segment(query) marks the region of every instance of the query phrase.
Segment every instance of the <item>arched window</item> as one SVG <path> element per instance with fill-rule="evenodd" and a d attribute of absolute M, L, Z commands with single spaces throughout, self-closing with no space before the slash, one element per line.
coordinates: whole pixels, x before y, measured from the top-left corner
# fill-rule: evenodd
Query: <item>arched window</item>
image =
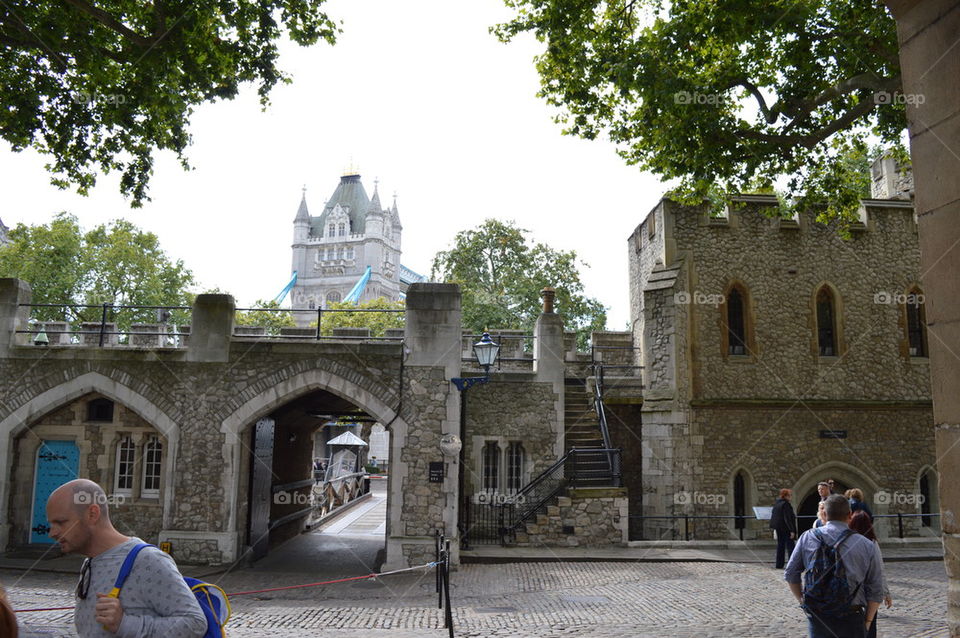
<path fill-rule="evenodd" d="M 914 357 L 928 357 L 926 326 L 924 302 L 924 295 L 918 288 L 914 288 L 906 295 L 905 304 L 907 335 L 909 347 L 909 356 Z"/>
<path fill-rule="evenodd" d="M 482 458 L 482 487 L 484 491 L 495 492 L 499 489 L 499 475 L 500 449 L 497 441 L 487 441 L 483 449 Z"/>
<path fill-rule="evenodd" d="M 747 343 L 744 300 L 743 295 L 738 287 L 733 287 L 726 296 L 726 312 L 728 344 L 728 355 L 747 355 Z"/>
<path fill-rule="evenodd" d="M 746 481 L 742 472 L 738 472 L 734 478 L 733 493 L 734 491 L 734 515 L 738 518 L 735 518 L 735 529 L 744 529 L 746 526 L 746 519 L 744 518 L 746 514 Z"/>
<path fill-rule="evenodd" d="M 828 286 L 823 286 L 816 294 L 816 307 L 817 329 L 818 351 L 820 356 L 838 356 L 836 328 L 836 306 L 833 293 Z"/>
<path fill-rule="evenodd" d="M 339 303 L 341 300 L 341 294 L 337 291 L 332 291 L 326 294 L 326 300 L 327 304 Z"/>
<path fill-rule="evenodd" d="M 507 483 L 506 488 L 509 493 L 516 493 L 522 486 L 524 461 L 525 459 L 525 452 L 522 443 L 518 442 L 511 442 L 508 447 L 507 452 L 507 475 L 506 479 Z"/>
<path fill-rule="evenodd" d="M 124 436 L 117 442 L 116 454 L 114 492 L 119 495 L 123 495 L 128 496 L 132 495 L 134 474 L 134 467 L 136 451 L 134 442 L 130 436 Z"/>
<path fill-rule="evenodd" d="M 141 497 L 148 498 L 158 498 L 160 493 L 161 471 L 162 444 L 157 436 L 150 436 L 144 446 L 143 453 L 143 472 L 141 488 Z"/>
<path fill-rule="evenodd" d="M 336 230 L 335 224 L 332 223 L 328 225 L 328 229 L 327 236 L 330 237 L 334 237 L 336 234 L 335 230 Z"/>
<path fill-rule="evenodd" d="M 919 490 L 921 497 L 921 524 L 924 528 L 932 526 L 932 518 L 931 513 L 932 507 L 931 472 L 928 470 L 921 475 L 919 482 Z"/>
<path fill-rule="evenodd" d="M 345 234 L 345 224 L 341 222 L 338 226 L 338 236 L 344 236 Z"/>

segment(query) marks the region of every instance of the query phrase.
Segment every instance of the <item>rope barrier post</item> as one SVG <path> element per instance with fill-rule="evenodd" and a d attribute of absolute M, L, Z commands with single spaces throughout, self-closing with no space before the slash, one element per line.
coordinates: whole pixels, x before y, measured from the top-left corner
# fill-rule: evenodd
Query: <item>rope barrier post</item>
<path fill-rule="evenodd" d="M 445 617 L 445 625 L 449 630 L 449 638 L 454 638 L 454 634 L 450 593 L 449 571 L 450 561 L 450 541 L 445 539 L 445 550 L 442 565 L 443 571 L 444 591 L 446 600 Z"/>
<path fill-rule="evenodd" d="M 442 579 L 442 575 L 440 566 L 442 558 L 443 535 L 441 531 L 436 529 L 435 550 L 437 567 L 435 572 L 436 592 L 438 595 L 438 609 L 443 609 Z"/>

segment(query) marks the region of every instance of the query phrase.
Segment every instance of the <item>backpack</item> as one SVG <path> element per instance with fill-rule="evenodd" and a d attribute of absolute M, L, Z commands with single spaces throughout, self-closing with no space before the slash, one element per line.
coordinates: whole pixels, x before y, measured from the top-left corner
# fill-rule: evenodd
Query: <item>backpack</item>
<path fill-rule="evenodd" d="M 207 621 L 207 629 L 202 638 L 226 638 L 226 634 L 223 628 L 230 616 L 230 607 L 227 595 L 219 586 L 192 578 L 183 577 L 184 582 L 194 594 Z M 131 570 L 137 555 L 142 549 L 154 546 L 146 543 L 136 545 L 131 549 L 125 558 L 109 596 L 117 598 L 123 585 Z"/>
<path fill-rule="evenodd" d="M 814 529 L 810 531 L 820 543 L 815 554 L 813 564 L 804 575 L 803 600 L 802 606 L 807 613 L 822 618 L 843 618 L 854 612 L 851 605 L 860 584 L 851 592 L 839 550 L 840 545 L 853 533 L 852 529 L 843 531 L 834 545 L 828 545 L 819 529 Z"/>

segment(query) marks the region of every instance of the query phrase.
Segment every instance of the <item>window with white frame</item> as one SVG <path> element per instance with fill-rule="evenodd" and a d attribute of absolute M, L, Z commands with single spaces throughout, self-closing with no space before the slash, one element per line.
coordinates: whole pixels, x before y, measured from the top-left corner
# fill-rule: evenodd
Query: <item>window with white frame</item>
<path fill-rule="evenodd" d="M 150 436 L 144 446 L 143 453 L 143 474 L 141 488 L 141 497 L 146 498 L 158 498 L 160 493 L 161 475 L 162 444 L 157 436 Z"/>
<path fill-rule="evenodd" d="M 345 234 L 345 224 L 341 222 L 338 226 L 338 236 L 344 236 Z"/>
<path fill-rule="evenodd" d="M 335 232 L 335 224 L 330 223 L 328 227 L 328 231 L 327 236 L 330 237 L 334 237 L 336 233 Z"/>
<path fill-rule="evenodd" d="M 134 477 L 134 467 L 136 452 L 135 444 L 130 436 L 124 436 L 117 442 L 115 471 L 114 492 L 119 495 L 132 496 Z"/>

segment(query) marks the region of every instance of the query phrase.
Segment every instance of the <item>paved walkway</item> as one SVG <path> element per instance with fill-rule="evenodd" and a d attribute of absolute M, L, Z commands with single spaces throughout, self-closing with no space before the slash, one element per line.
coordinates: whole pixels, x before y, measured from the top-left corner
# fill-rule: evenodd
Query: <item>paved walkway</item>
<path fill-rule="evenodd" d="M 482 562 L 463 564 L 451 577 L 455 635 L 464 637 L 719 638 L 792 638 L 806 635 L 804 618 L 783 581 L 781 571 L 771 568 L 772 546 L 701 542 L 684 544 L 651 543 L 619 548 L 507 548 L 484 545 L 464 554 L 464 559 Z M 234 614 L 228 625 L 229 638 L 301 638 L 308 635 L 338 638 L 403 638 L 448 636 L 437 601 L 433 569 L 394 576 L 232 598 Z M 316 531 L 293 539 L 252 567 L 239 567 L 205 576 L 229 592 L 300 584 L 377 572 L 382 561 L 385 497 L 376 488 L 372 498 Z M 896 543 L 884 547 L 887 575 L 896 605 L 880 613 L 879 636 L 891 638 L 945 638 L 946 579 L 942 561 L 936 560 L 940 552 L 934 544 Z M 71 606 L 79 561 L 67 557 L 42 563 L 59 571 L 39 571 L 27 560 L 0 561 L 0 580 L 7 588 L 15 608 Z M 72 611 L 20 614 L 25 638 L 73 638 Z"/>

